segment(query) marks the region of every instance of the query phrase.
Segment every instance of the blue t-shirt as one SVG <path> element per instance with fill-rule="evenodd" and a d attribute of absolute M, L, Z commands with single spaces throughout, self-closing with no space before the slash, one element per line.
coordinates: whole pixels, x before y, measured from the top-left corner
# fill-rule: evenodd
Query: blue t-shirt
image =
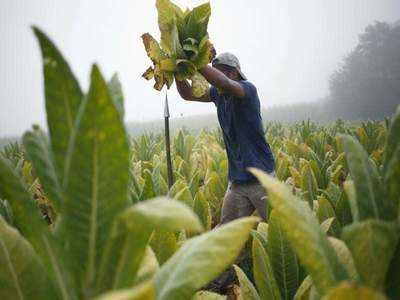
<path fill-rule="evenodd" d="M 241 182 L 250 181 L 256 178 L 245 169 L 250 167 L 254 167 L 269 173 L 273 172 L 275 167 L 274 158 L 269 145 L 265 139 L 260 111 L 260 103 L 256 87 L 249 81 L 242 80 L 238 81 L 243 87 L 245 91 L 245 98 L 237 98 L 229 94 L 219 94 L 216 87 L 211 86 L 210 91 L 211 100 L 216 104 L 219 122 L 222 130 L 229 164 L 228 177 L 229 181 L 237 181 Z"/>

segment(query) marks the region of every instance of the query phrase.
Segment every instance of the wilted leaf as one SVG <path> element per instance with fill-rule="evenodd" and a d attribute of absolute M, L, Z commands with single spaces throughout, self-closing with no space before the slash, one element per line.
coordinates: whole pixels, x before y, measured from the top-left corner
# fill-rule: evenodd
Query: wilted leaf
<path fill-rule="evenodd" d="M 154 78 L 154 71 L 153 67 L 149 67 L 142 75 L 142 77 L 146 79 L 147 80 L 152 80 L 150 79 Z"/>
<path fill-rule="evenodd" d="M 260 298 L 255 288 L 251 282 L 241 268 L 236 265 L 234 265 L 234 270 L 235 268 L 236 275 L 239 281 L 240 287 L 240 292 L 241 300 L 260 300 Z"/>
<path fill-rule="evenodd" d="M 159 44 L 149 33 L 146 33 L 141 36 L 148 56 L 152 61 L 155 64 L 159 64 L 162 60 L 167 58 L 167 57 L 166 53 L 162 50 Z"/>
<path fill-rule="evenodd" d="M 209 84 L 207 80 L 198 72 L 197 72 L 191 77 L 192 85 L 192 90 L 193 96 L 198 98 L 202 96 L 207 92 L 209 88 Z"/>

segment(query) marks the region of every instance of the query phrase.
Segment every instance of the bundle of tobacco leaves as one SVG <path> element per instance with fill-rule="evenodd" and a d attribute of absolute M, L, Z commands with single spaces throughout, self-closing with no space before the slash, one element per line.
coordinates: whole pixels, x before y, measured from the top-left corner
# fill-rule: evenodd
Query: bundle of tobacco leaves
<path fill-rule="evenodd" d="M 210 63 L 215 56 L 215 51 L 213 46 L 209 40 L 207 29 L 211 10 L 210 3 L 206 3 L 192 9 L 183 10 L 168 0 L 156 0 L 156 5 L 158 13 L 158 23 L 161 34 L 161 42 L 156 41 L 148 32 L 142 35 L 143 42 L 147 53 L 153 64 L 142 76 L 148 81 L 154 77 L 155 81 L 154 89 L 160 91 L 165 84 L 169 90 L 174 80 L 174 74 L 178 80 L 189 79 L 192 83 L 193 94 L 197 97 L 201 96 L 207 91 L 208 85 L 207 80 L 197 71 Z"/>

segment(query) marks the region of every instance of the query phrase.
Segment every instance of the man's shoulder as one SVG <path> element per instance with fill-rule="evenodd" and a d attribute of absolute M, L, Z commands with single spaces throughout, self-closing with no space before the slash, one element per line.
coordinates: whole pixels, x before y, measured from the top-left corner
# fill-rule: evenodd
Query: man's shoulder
<path fill-rule="evenodd" d="M 249 87 L 256 90 L 256 86 L 250 81 L 246 80 L 240 80 L 239 83 L 241 84 Z"/>
<path fill-rule="evenodd" d="M 252 98 L 257 96 L 257 89 L 255 85 L 251 82 L 247 80 L 240 80 L 239 82 L 242 86 L 245 91 L 246 97 L 247 98 Z"/>

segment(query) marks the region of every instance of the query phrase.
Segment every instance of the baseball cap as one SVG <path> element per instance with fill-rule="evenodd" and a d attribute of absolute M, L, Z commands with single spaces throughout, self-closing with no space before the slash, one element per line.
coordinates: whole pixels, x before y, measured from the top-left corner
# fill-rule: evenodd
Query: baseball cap
<path fill-rule="evenodd" d="M 247 78 L 243 73 L 241 70 L 240 64 L 238 58 L 233 54 L 229 52 L 225 52 L 220 54 L 215 58 L 214 58 L 212 62 L 212 66 L 219 65 L 221 64 L 236 68 L 243 80 L 247 80 Z"/>

